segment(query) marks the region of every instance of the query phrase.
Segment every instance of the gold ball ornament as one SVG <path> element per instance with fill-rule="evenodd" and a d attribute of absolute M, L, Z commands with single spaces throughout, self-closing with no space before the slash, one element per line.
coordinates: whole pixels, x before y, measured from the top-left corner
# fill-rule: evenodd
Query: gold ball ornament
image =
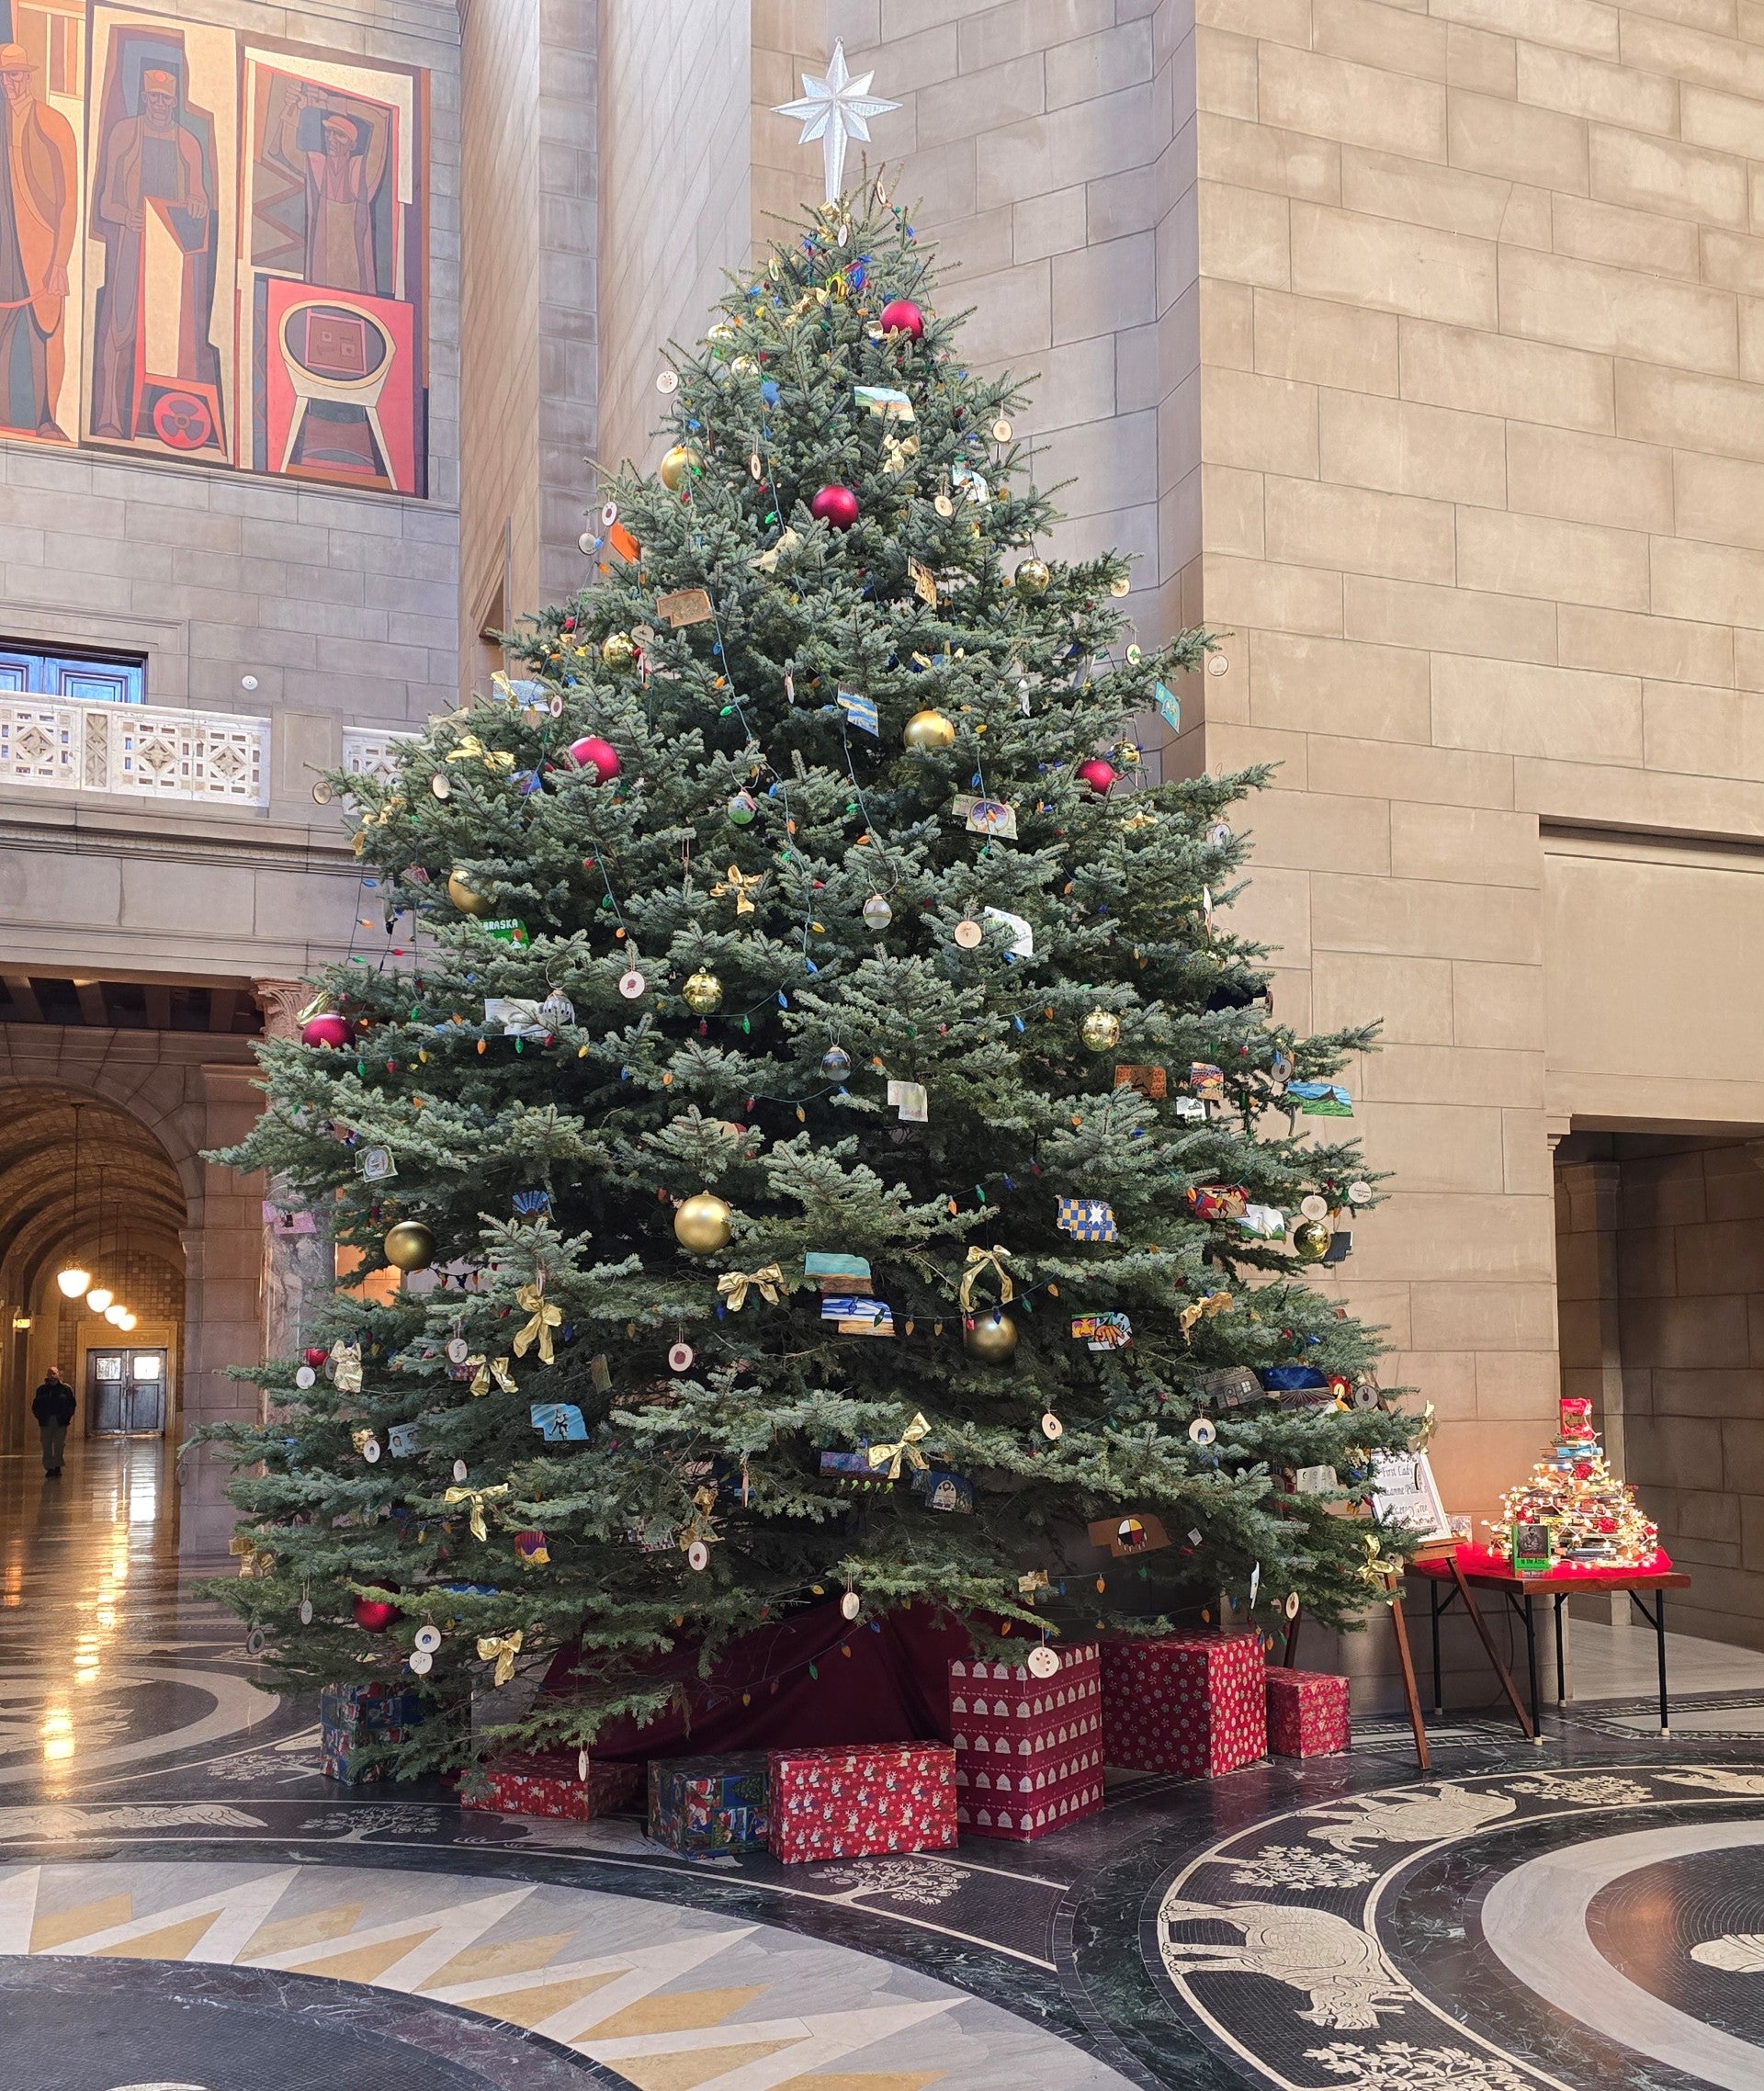
<path fill-rule="evenodd" d="M 1119 1042 L 1121 1032 L 1120 1019 L 1114 1012 L 1099 1008 L 1088 1013 L 1081 1023 L 1080 1033 L 1083 1043 L 1090 1050 L 1100 1053 L 1113 1049 Z"/>
<path fill-rule="evenodd" d="M 636 643 L 630 635 L 623 632 L 614 632 L 607 637 L 601 646 L 601 661 L 612 673 L 620 674 L 629 672 L 635 663 L 637 655 Z"/>
<path fill-rule="evenodd" d="M 697 1014 L 708 1014 L 718 1008 L 722 1000 L 722 984 L 716 975 L 700 968 L 688 977 L 683 989 L 684 999 L 690 1009 Z"/>
<path fill-rule="evenodd" d="M 1018 1332 L 1014 1319 L 994 1309 L 965 1319 L 963 1336 L 964 1347 L 969 1355 L 985 1363 L 1001 1364 L 1009 1361 L 1017 1347 Z"/>
<path fill-rule="evenodd" d="M 1295 1255 L 1300 1261 L 1308 1263 L 1320 1261 L 1327 1255 L 1332 1237 L 1330 1228 L 1323 1221 L 1303 1220 L 1293 1229 L 1293 1244 Z"/>
<path fill-rule="evenodd" d="M 474 887 L 462 871 L 456 869 L 450 873 L 447 882 L 447 891 L 449 901 L 462 913 L 479 917 L 490 916 L 494 910 L 494 902 Z"/>
<path fill-rule="evenodd" d="M 908 721 L 903 730 L 903 742 L 907 749 L 922 752 L 944 750 L 953 745 L 956 736 L 956 725 L 945 714 L 934 709 L 923 709 L 914 714 Z"/>
<path fill-rule="evenodd" d="M 694 1255 L 709 1255 L 726 1247 L 731 1237 L 732 1209 L 722 1198 L 705 1191 L 684 1200 L 675 1213 L 673 1226 L 678 1241 Z"/>
<path fill-rule="evenodd" d="M 1020 563 L 1015 570 L 1013 578 L 1014 585 L 1023 594 L 1034 598 L 1043 595 L 1050 585 L 1051 576 L 1047 565 L 1038 559 L 1032 558 Z"/>
<path fill-rule="evenodd" d="M 434 1260 L 436 1247 L 435 1238 L 431 1229 L 421 1222 L 407 1220 L 398 1223 L 389 1229 L 384 1238 L 384 1252 L 389 1263 L 402 1272 L 413 1272 L 427 1268 Z"/>
<path fill-rule="evenodd" d="M 665 454 L 659 468 L 659 475 L 664 486 L 671 492 L 677 492 L 690 473 L 702 468 L 702 458 L 696 451 L 685 446 L 675 446 Z"/>

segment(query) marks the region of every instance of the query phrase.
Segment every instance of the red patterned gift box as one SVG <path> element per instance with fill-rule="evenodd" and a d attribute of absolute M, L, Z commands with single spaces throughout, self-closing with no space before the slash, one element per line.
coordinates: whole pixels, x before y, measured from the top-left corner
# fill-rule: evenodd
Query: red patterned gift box
<path fill-rule="evenodd" d="M 911 1743 L 771 1752 L 769 1759 L 771 1850 L 784 1863 L 952 1848 L 957 1840 L 954 1750 L 942 1743 Z"/>
<path fill-rule="evenodd" d="M 1297 1758 L 1345 1752 L 1351 1746 L 1349 1680 L 1334 1674 L 1277 1668 L 1266 1673 L 1266 1697 L 1269 1746 L 1272 1753 Z"/>
<path fill-rule="evenodd" d="M 638 1793 L 641 1774 L 639 1766 L 591 1760 L 586 1780 L 581 1776 L 578 1754 L 560 1751 L 506 1756 L 489 1766 L 461 1791 L 462 1808 L 586 1821 L 629 1803 Z"/>
<path fill-rule="evenodd" d="M 1105 1758 L 1114 1766 L 1193 1778 L 1222 1775 L 1261 1758 L 1268 1749 L 1264 1650 L 1257 1633 L 1187 1633 L 1155 1641 L 1121 1641 L 1105 1644 L 1102 1659 Z"/>
<path fill-rule="evenodd" d="M 964 1832 L 1028 1842 L 1099 1808 L 1102 1798 L 1102 1723 L 1100 1657 L 1097 1644 L 1052 1650 L 1059 1667 L 1046 1678 L 1036 1678 L 1025 1666 L 979 1660 L 956 1660 L 949 1665 L 950 1723 L 956 1754 L 958 1820 Z"/>

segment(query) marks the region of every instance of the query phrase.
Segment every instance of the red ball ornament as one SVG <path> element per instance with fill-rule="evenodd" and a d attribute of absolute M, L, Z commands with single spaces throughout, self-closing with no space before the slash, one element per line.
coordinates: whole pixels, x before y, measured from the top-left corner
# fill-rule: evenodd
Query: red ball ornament
<path fill-rule="evenodd" d="M 571 743 L 569 749 L 570 755 L 581 768 L 594 770 L 599 782 L 609 781 L 619 774 L 621 766 L 617 752 L 608 741 L 597 736 L 586 736 Z"/>
<path fill-rule="evenodd" d="M 348 1021 L 334 1012 L 324 1012 L 311 1019 L 302 1025 L 300 1035 L 301 1043 L 307 1046 L 341 1049 L 354 1043 L 354 1029 Z"/>
<path fill-rule="evenodd" d="M 357 1624 L 365 1631 L 371 1633 L 383 1633 L 395 1622 L 399 1616 L 399 1606 L 358 1597 L 354 1603 L 354 1615 Z"/>
<path fill-rule="evenodd" d="M 329 1361 L 329 1353 L 323 1347 L 308 1347 L 303 1352 L 303 1362 L 316 1372 L 323 1367 Z"/>
<path fill-rule="evenodd" d="M 910 300 L 895 300 L 885 307 L 879 316 L 879 323 L 885 333 L 903 333 L 915 342 L 922 338 L 924 328 L 923 315 L 920 308 Z"/>
<path fill-rule="evenodd" d="M 811 514 L 818 520 L 826 522 L 831 528 L 841 531 L 848 530 L 855 525 L 859 515 L 859 503 L 854 492 L 842 486 L 829 485 L 820 490 L 811 504 Z"/>
<path fill-rule="evenodd" d="M 1106 760 L 1097 755 L 1079 766 L 1077 777 L 1097 797 L 1106 796 L 1115 779 L 1115 771 Z"/>

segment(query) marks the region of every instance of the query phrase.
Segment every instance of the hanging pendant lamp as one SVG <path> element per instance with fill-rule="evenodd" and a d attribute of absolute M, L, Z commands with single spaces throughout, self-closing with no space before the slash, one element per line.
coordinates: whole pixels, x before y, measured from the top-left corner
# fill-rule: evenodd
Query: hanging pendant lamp
<path fill-rule="evenodd" d="M 76 1262 L 72 1262 L 57 1272 L 56 1283 L 62 1294 L 70 1301 L 79 1299 L 87 1292 L 92 1281 L 91 1273 Z M 81 1127 L 84 1105 L 74 1104 L 74 1191 L 70 1218 L 70 1232 L 78 1226 Z"/>

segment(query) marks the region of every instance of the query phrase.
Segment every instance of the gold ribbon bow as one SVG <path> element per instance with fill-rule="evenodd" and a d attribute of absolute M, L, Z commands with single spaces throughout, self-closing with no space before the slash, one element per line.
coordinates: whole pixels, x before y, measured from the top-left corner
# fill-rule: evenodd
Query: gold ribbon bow
<path fill-rule="evenodd" d="M 339 1339 L 332 1346 L 331 1358 L 334 1367 L 334 1385 L 340 1394 L 358 1394 L 362 1387 L 362 1371 L 361 1350 L 359 1343 Z"/>
<path fill-rule="evenodd" d="M 929 1462 L 918 1449 L 918 1441 L 928 1434 L 931 1427 L 921 1413 L 916 1413 L 899 1441 L 871 1446 L 868 1452 L 869 1464 L 874 1469 L 888 1465 L 887 1479 L 892 1483 L 899 1478 L 903 1459 L 919 1470 L 928 1470 Z"/>
<path fill-rule="evenodd" d="M 714 1543 L 718 1538 L 712 1526 L 712 1516 L 717 1501 L 716 1489 L 707 1486 L 697 1490 L 694 1497 L 695 1515 L 682 1529 L 679 1541 L 682 1551 L 687 1551 L 695 1543 Z"/>
<path fill-rule="evenodd" d="M 487 1541 L 488 1533 L 484 1511 L 486 1503 L 505 1498 L 510 1492 L 508 1483 L 482 1488 L 465 1486 L 450 1486 L 445 1491 L 443 1502 L 449 1509 L 462 1503 L 469 1504 L 469 1526 L 475 1538 L 481 1543 Z"/>
<path fill-rule="evenodd" d="M 1385 1556 L 1378 1537 L 1369 1534 L 1363 1536 L 1367 1558 L 1360 1573 L 1365 1581 L 1385 1602 L 1391 1602 L 1398 1593 L 1400 1576 L 1403 1565 L 1401 1556 Z"/>
<path fill-rule="evenodd" d="M 885 469 L 893 476 L 899 476 L 906 470 L 910 459 L 918 454 L 920 446 L 916 435 L 902 438 L 892 432 L 885 434 L 882 449 L 882 459 Z"/>
<path fill-rule="evenodd" d="M 550 1331 L 562 1324 L 561 1309 L 546 1301 L 537 1284 L 529 1284 L 517 1289 L 517 1303 L 529 1313 L 531 1318 L 514 1338 L 513 1348 L 514 1355 L 523 1356 L 537 1340 L 540 1362 L 549 1366 L 556 1359 Z"/>
<path fill-rule="evenodd" d="M 446 761 L 451 763 L 471 760 L 481 760 L 489 771 L 506 772 L 514 768 L 514 757 L 511 751 L 485 750 L 476 735 L 468 733 L 462 736 L 457 747 L 447 754 Z"/>
<path fill-rule="evenodd" d="M 1201 1300 L 1188 1303 L 1181 1310 L 1178 1317 L 1179 1325 L 1186 1340 L 1204 1316 L 1210 1318 L 1228 1309 L 1232 1304 L 1232 1294 L 1219 1291 Z"/>
<path fill-rule="evenodd" d="M 368 1446 L 376 1441 L 376 1432 L 370 1428 L 363 1428 L 351 1430 L 351 1441 L 356 1452 L 366 1459 Z"/>
<path fill-rule="evenodd" d="M 1010 1304 L 1014 1296 L 1013 1280 L 1005 1267 L 1010 1259 L 1010 1251 L 996 1244 L 990 1250 L 974 1245 L 968 1248 L 967 1264 L 961 1278 L 958 1302 L 964 1313 L 971 1313 L 974 1303 L 974 1290 L 978 1281 L 989 1272 L 999 1284 L 999 1305 Z"/>
<path fill-rule="evenodd" d="M 492 1359 L 482 1354 L 471 1354 L 465 1362 L 475 1371 L 469 1388 L 473 1396 L 483 1396 L 489 1392 L 492 1380 L 503 1392 L 513 1395 L 517 1391 L 515 1382 L 509 1368 L 510 1361 L 506 1355 Z"/>
<path fill-rule="evenodd" d="M 523 1646 L 524 1633 L 520 1629 L 505 1634 L 478 1636 L 476 1643 L 477 1653 L 481 1660 L 495 1662 L 493 1682 L 498 1688 L 506 1685 L 513 1676 L 515 1659 Z"/>
<path fill-rule="evenodd" d="M 727 1299 L 731 1309 L 739 1311 L 743 1307 L 750 1288 L 756 1289 L 767 1304 L 778 1305 L 787 1283 L 780 1266 L 773 1262 L 753 1272 L 729 1272 L 720 1274 L 718 1281 L 718 1294 Z"/>
<path fill-rule="evenodd" d="M 761 890 L 767 882 L 768 874 L 745 875 L 734 865 L 729 865 L 725 880 L 717 881 L 710 889 L 712 898 L 734 897 L 736 916 L 755 912 L 754 904 L 749 894 Z"/>

